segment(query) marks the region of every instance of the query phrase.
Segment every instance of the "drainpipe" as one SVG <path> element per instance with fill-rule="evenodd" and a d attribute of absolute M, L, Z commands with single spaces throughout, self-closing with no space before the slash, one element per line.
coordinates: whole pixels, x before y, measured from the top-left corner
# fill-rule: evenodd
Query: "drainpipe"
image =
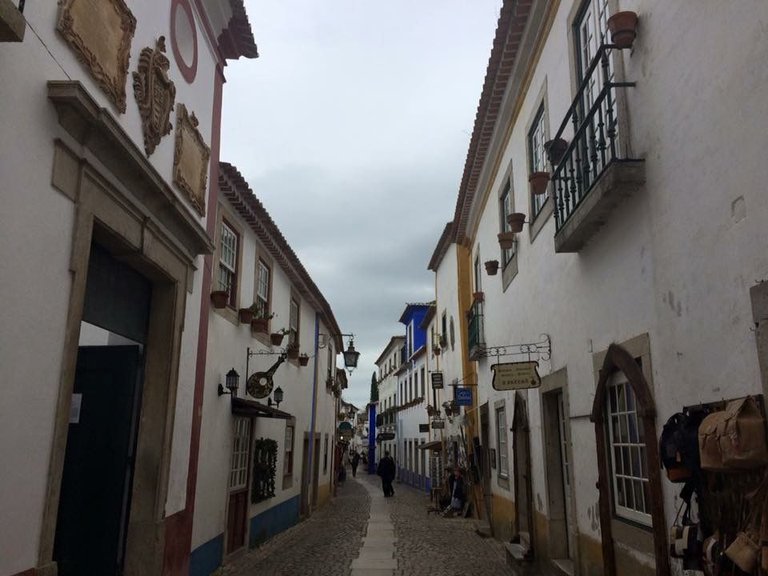
<path fill-rule="evenodd" d="M 314 480 L 313 465 L 317 402 L 318 357 L 319 343 L 319 315 L 316 311 L 315 321 L 314 340 L 314 354 L 312 390 L 312 406 L 311 411 L 310 434 L 308 462 L 308 482 L 307 487 L 308 491 L 307 500 L 309 509 L 306 511 L 309 513 L 312 506 L 317 503 L 312 501 L 312 492 L 310 489 Z"/>

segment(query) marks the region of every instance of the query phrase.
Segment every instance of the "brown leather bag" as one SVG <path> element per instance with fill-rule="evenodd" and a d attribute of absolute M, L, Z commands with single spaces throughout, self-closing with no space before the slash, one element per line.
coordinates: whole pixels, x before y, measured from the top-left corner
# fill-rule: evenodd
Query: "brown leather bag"
<path fill-rule="evenodd" d="M 713 471 L 725 471 L 735 469 L 746 469 L 757 468 L 768 464 L 768 448 L 766 444 L 764 419 L 754 398 L 749 396 L 728 402 L 725 410 L 710 414 L 701 422 L 698 433 L 701 464 L 702 469 Z"/>

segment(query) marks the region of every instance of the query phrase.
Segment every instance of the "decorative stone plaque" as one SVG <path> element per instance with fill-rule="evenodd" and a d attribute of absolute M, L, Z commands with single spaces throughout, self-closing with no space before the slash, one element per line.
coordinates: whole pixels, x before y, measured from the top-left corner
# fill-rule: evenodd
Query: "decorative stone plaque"
<path fill-rule="evenodd" d="M 175 100 L 175 86 L 168 76 L 168 72 L 170 64 L 169 60 L 165 55 L 165 39 L 162 35 L 157 41 L 155 48 L 144 48 L 139 56 L 138 71 L 133 72 L 133 82 L 134 94 L 141 114 L 145 149 L 147 156 L 151 155 L 162 138 L 172 130 L 172 125 L 169 119 Z"/>
<path fill-rule="evenodd" d="M 120 112 L 124 113 L 126 109 L 126 99 L 125 86 L 129 63 L 131 43 L 136 25 L 136 20 L 123 0 L 59 0 L 61 6 L 57 28 L 74 50 L 79 60 L 86 65 L 99 85 L 107 94 Z"/>
<path fill-rule="evenodd" d="M 188 114 L 186 107 L 180 102 L 177 106 L 176 135 L 173 174 L 173 182 L 184 192 L 188 199 L 201 216 L 205 216 L 205 196 L 210 150 L 204 141 L 198 129 L 198 121 L 194 114 Z"/>

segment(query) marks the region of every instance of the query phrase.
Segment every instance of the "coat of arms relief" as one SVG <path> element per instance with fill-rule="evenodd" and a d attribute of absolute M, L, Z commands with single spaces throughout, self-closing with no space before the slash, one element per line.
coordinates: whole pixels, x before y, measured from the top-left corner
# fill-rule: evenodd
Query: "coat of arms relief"
<path fill-rule="evenodd" d="M 154 49 L 147 47 L 141 51 L 137 71 L 133 73 L 133 81 L 134 93 L 141 115 L 145 149 L 147 156 L 151 155 L 162 138 L 172 130 L 172 125 L 169 119 L 174 106 L 176 90 L 173 82 L 168 75 L 170 63 L 166 55 L 165 38 L 160 36 Z"/>

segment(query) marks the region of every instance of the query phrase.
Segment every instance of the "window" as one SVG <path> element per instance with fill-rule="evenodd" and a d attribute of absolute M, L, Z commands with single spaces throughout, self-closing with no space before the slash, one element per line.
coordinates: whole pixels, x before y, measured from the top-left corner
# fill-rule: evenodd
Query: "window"
<path fill-rule="evenodd" d="M 536 114 L 528 135 L 528 143 L 529 173 L 539 172 L 543 172 L 547 171 L 547 163 L 544 146 L 546 139 L 545 112 L 543 101 L 540 107 Z M 532 218 L 535 218 L 541 211 L 549 195 L 548 187 L 546 192 L 542 194 L 535 194 L 531 191 Z"/>
<path fill-rule="evenodd" d="M 478 292 L 482 291 L 482 274 L 481 272 L 482 268 L 479 254 L 475 256 L 473 272 L 474 272 L 474 291 Z"/>
<path fill-rule="evenodd" d="M 421 394 L 422 398 L 426 398 L 425 382 L 426 378 L 425 376 L 426 372 L 425 371 L 425 367 L 421 367 Z"/>
<path fill-rule="evenodd" d="M 509 476 L 508 454 L 507 447 L 507 429 L 505 408 L 496 409 L 497 436 L 498 466 L 498 472 L 499 476 L 506 478 Z"/>
<path fill-rule="evenodd" d="M 228 305 L 235 308 L 237 304 L 237 273 L 238 251 L 238 237 L 236 232 L 223 220 L 221 226 L 219 264 L 218 289 L 228 292 Z"/>
<path fill-rule="evenodd" d="M 289 330 L 289 344 L 299 346 L 299 325 L 300 309 L 298 300 L 291 298 L 290 305 Z"/>
<path fill-rule="evenodd" d="M 230 491 L 236 491 L 246 488 L 248 475 L 248 461 L 250 430 L 250 418 L 238 417 L 234 419 L 233 430 L 233 444 L 229 483 Z"/>
<path fill-rule="evenodd" d="M 323 474 L 326 474 L 328 469 L 328 451 L 329 443 L 328 434 L 325 434 L 324 439 L 324 446 L 323 469 Z M 342 465 L 343 467 L 343 462 Z"/>
<path fill-rule="evenodd" d="M 509 180 L 500 198 L 500 232 L 507 232 L 511 231 L 511 227 L 507 220 L 507 216 L 513 212 L 511 188 Z M 505 267 L 512 259 L 514 255 L 514 247 L 507 249 L 502 249 L 502 266 Z"/>
<path fill-rule="evenodd" d="M 447 347 L 447 314 L 444 310 L 441 317 L 441 327 L 440 342 L 442 347 Z"/>
<path fill-rule="evenodd" d="M 611 467 L 611 480 L 615 512 L 618 516 L 651 526 L 651 504 L 644 433 L 642 422 L 638 417 L 634 392 L 622 373 L 617 373 L 606 388 L 606 421 L 608 445 Z"/>
<path fill-rule="evenodd" d="M 285 433 L 285 444 L 284 465 L 283 476 L 291 476 L 293 473 L 293 449 L 294 427 L 293 425 L 287 425 Z"/>
<path fill-rule="evenodd" d="M 255 302 L 257 307 L 257 315 L 261 317 L 268 317 L 270 310 L 270 304 L 269 300 L 270 292 L 270 279 L 271 275 L 269 267 L 260 259 L 258 262 L 258 271 L 256 293 L 256 298 Z"/>

